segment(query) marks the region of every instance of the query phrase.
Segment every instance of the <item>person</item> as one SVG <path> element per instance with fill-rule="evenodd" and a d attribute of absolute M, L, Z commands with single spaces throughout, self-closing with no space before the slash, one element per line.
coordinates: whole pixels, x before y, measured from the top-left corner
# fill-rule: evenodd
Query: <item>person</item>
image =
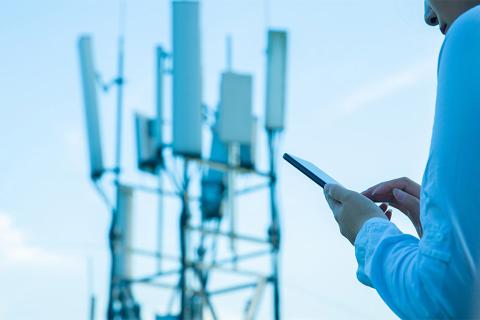
<path fill-rule="evenodd" d="M 474 313 L 475 303 L 478 297 L 480 246 L 480 5 L 480 0 L 429 0 L 425 5 L 425 20 L 428 25 L 438 25 L 445 38 L 439 58 L 436 109 L 430 151 L 421 186 L 407 178 L 402 178 L 380 183 L 361 193 L 357 193 L 335 184 L 326 185 L 324 191 L 327 200 L 342 233 L 355 247 L 355 253 L 358 264 L 357 277 L 364 285 L 374 287 L 386 304 L 401 318 L 472 318 L 480 315 Z M 388 206 L 395 207 L 408 216 L 416 229 L 418 237 L 403 233 L 389 220 L 391 212 Z"/>

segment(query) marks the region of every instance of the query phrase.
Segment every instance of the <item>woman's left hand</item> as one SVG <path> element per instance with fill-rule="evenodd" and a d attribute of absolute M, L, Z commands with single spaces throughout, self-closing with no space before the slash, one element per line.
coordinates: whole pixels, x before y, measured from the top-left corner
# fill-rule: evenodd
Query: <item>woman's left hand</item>
<path fill-rule="evenodd" d="M 375 217 L 387 219 L 388 214 L 385 208 L 381 208 L 368 198 L 361 194 L 347 189 L 342 186 L 335 184 L 327 184 L 324 189 L 325 197 L 330 207 L 339 226 L 341 234 L 354 244 L 357 235 L 364 223 L 368 220 Z"/>

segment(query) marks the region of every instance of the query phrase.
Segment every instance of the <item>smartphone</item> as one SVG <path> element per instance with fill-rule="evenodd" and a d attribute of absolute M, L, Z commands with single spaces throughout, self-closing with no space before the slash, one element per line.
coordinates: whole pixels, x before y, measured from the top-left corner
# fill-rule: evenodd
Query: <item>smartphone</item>
<path fill-rule="evenodd" d="M 283 156 L 284 159 L 293 166 L 313 181 L 319 185 L 323 188 L 327 184 L 339 184 L 338 182 L 313 164 L 307 161 L 289 154 L 285 153 Z"/>

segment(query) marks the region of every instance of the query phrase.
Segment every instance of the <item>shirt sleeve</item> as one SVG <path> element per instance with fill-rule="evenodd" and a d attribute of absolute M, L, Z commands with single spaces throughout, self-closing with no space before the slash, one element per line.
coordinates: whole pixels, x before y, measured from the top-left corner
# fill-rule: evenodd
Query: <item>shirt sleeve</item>
<path fill-rule="evenodd" d="M 382 299 L 396 315 L 403 319 L 408 318 L 430 318 L 443 317 L 447 314 L 440 304 L 436 294 L 445 275 L 446 263 L 440 260 L 424 254 L 418 238 L 401 232 L 392 222 L 379 218 L 372 218 L 363 225 L 355 241 L 355 252 L 358 264 L 357 276 L 360 282 L 376 289 Z"/>
<path fill-rule="evenodd" d="M 375 288 L 385 302 L 399 317 L 404 318 L 410 316 L 402 311 L 401 307 L 408 298 L 405 294 L 400 296 L 402 289 L 396 285 L 400 282 L 407 283 L 412 283 L 416 276 L 414 273 L 414 262 L 418 246 L 419 240 L 412 236 L 404 234 L 392 223 L 384 219 L 374 218 L 367 221 L 361 229 L 355 241 L 355 253 L 358 264 L 357 277 L 359 281 L 368 286 Z"/>
<path fill-rule="evenodd" d="M 357 277 L 360 282 L 368 286 L 373 287 L 370 277 L 372 266 L 372 258 L 382 240 L 388 237 L 394 237 L 402 234 L 394 224 L 384 219 L 376 218 L 372 218 L 364 224 L 359 232 L 355 241 L 355 253 L 358 264 Z"/>

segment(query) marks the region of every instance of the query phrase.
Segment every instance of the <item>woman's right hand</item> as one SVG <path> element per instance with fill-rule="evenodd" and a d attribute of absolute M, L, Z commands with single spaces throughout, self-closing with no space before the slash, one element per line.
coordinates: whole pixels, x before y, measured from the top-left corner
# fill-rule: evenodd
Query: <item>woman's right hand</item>
<path fill-rule="evenodd" d="M 407 178 L 400 178 L 380 183 L 366 190 L 362 194 L 375 202 L 385 203 L 400 210 L 403 213 L 411 220 L 420 238 L 422 237 L 423 231 L 420 219 L 420 190 L 421 186 L 415 182 Z"/>

